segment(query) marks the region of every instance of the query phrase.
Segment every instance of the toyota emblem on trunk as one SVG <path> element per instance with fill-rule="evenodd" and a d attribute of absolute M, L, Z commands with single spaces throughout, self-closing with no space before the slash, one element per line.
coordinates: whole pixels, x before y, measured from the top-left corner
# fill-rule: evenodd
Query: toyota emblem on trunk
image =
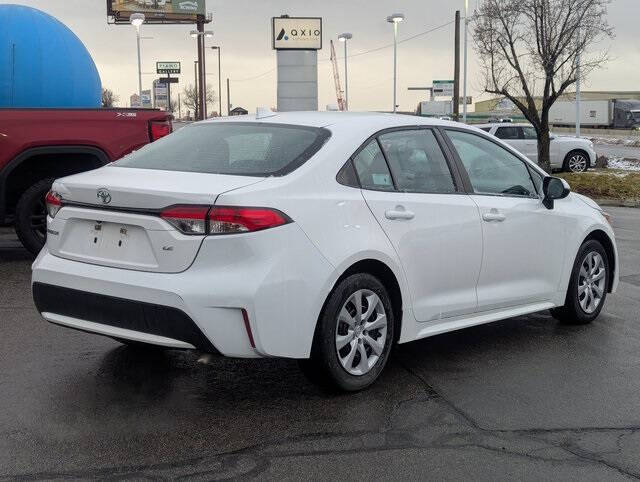
<path fill-rule="evenodd" d="M 110 203 L 112 198 L 110 193 L 106 188 L 102 188 L 97 190 L 97 198 L 101 200 L 103 204 L 107 204 Z"/>

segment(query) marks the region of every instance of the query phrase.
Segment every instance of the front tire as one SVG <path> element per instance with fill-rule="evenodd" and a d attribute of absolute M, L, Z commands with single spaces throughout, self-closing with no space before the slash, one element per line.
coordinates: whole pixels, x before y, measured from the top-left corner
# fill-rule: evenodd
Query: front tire
<path fill-rule="evenodd" d="M 387 362 L 394 338 L 394 315 L 389 296 L 383 284 L 375 277 L 366 273 L 358 273 L 350 276 L 341 281 L 328 297 L 319 319 L 309 360 L 301 360 L 300 365 L 303 371 L 311 381 L 322 386 L 349 392 L 361 390 L 372 384 L 379 376 Z"/>
<path fill-rule="evenodd" d="M 599 315 L 604 305 L 608 289 L 609 267 L 609 261 L 605 250 L 600 242 L 596 240 L 589 240 L 582 245 L 575 260 L 567 293 L 564 306 L 552 309 L 551 313 L 553 317 L 566 324 L 578 325 L 590 323 Z"/>
<path fill-rule="evenodd" d="M 590 161 L 588 156 L 585 152 L 581 151 L 571 151 L 566 157 L 564 162 L 564 166 L 563 170 L 569 172 L 585 172 L 590 166 Z"/>

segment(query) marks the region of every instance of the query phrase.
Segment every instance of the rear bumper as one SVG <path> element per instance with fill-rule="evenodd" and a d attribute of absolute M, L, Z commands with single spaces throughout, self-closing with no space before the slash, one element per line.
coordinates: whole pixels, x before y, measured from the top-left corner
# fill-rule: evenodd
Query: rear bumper
<path fill-rule="evenodd" d="M 231 236 L 206 237 L 195 260 L 189 269 L 179 273 L 157 273 L 102 266 L 66 259 L 52 255 L 45 246 L 33 264 L 32 283 L 36 305 L 44 318 L 53 323 L 104 335 L 169 346 L 219 352 L 230 357 L 257 357 L 270 356 L 305 358 L 309 355 L 317 318 L 325 298 L 328 281 L 333 273 L 333 268 L 295 223 L 260 232 Z M 69 303 L 58 301 L 50 294 L 41 295 L 42 285 L 52 286 L 46 292 L 57 293 Z M 193 332 L 200 332 L 204 340 L 197 336 Z"/>
<path fill-rule="evenodd" d="M 129 300 L 36 282 L 32 287 L 34 301 L 38 310 L 47 321 L 83 331 L 175 348 L 196 349 L 207 352 L 217 351 L 194 322 L 182 311 L 173 307 Z"/>

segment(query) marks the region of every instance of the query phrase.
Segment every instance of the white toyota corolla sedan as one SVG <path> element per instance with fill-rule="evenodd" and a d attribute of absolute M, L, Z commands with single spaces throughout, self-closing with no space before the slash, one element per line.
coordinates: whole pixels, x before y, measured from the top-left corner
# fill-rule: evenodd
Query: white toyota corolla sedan
<path fill-rule="evenodd" d="M 103 168 L 57 180 L 47 198 L 49 239 L 33 266 L 32 288 L 36 307 L 46 320 L 62 326 L 108 336 L 133 345 L 142 343 L 240 357 L 286 357 L 300 359 L 305 373 L 348 392 L 371 385 L 384 368 L 393 345 L 475 325 L 549 309 L 557 319 L 570 323 L 587 323 L 596 318 L 618 281 L 618 255 L 608 216 L 592 200 L 571 192 L 565 181 L 550 177 L 508 145 L 480 130 L 452 122 L 392 114 L 324 112 L 270 113 L 194 123 Z"/>

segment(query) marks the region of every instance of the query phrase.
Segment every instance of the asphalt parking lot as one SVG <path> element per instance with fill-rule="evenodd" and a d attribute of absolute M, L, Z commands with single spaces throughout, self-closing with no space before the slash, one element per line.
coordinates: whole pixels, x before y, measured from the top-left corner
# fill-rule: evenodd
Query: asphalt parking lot
<path fill-rule="evenodd" d="M 296 361 L 213 359 L 210 364 L 198 364 L 196 353 L 139 351 L 107 339 L 53 326 L 40 319 L 32 303 L 29 288 L 30 258 L 6 227 L 0 230 L 0 479 L 151 479 L 180 478 L 195 480 L 242 478 L 277 479 L 335 479 L 612 480 L 640 478 L 640 224 L 640 209 L 609 208 L 618 238 L 622 278 L 617 295 L 610 296 L 602 316 L 591 325 L 579 327 L 560 326 L 546 312 L 443 335 L 397 347 L 382 378 L 368 391 L 351 395 L 330 395 L 309 384 L 298 371 Z"/>

